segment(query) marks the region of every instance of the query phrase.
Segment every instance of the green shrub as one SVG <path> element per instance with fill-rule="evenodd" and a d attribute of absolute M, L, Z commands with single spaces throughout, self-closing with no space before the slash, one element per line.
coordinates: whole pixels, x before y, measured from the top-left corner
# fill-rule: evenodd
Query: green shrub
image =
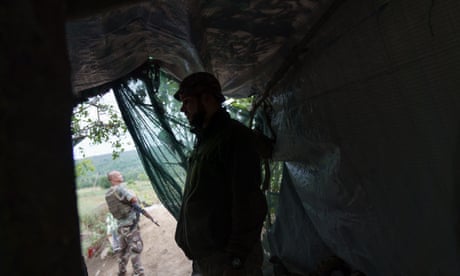
<path fill-rule="evenodd" d="M 99 176 L 96 182 L 96 185 L 101 188 L 106 189 L 110 188 L 111 184 L 108 180 L 106 176 Z"/>
<path fill-rule="evenodd" d="M 83 235 L 82 244 L 82 248 L 83 252 L 87 252 L 88 247 L 93 247 L 101 243 L 106 237 L 107 227 L 105 221 L 106 216 L 108 212 L 100 210 L 102 211 L 85 214 L 80 217 L 80 230 Z"/>

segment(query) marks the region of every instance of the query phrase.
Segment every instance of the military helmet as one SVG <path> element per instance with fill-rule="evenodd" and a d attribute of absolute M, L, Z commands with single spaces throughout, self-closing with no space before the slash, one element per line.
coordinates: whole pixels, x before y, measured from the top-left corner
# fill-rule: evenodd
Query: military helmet
<path fill-rule="evenodd" d="M 216 99 L 221 103 L 226 100 L 221 91 L 221 87 L 218 80 L 211 74 L 207 72 L 197 72 L 191 74 L 185 78 L 183 80 L 180 84 L 179 90 L 174 94 L 174 98 L 179 101 L 181 101 L 181 97 L 188 96 L 193 96 L 208 93 L 216 97 Z"/>

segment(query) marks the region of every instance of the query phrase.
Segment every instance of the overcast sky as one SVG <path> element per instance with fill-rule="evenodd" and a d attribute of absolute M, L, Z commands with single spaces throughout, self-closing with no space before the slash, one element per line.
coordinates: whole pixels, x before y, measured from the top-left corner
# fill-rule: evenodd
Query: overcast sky
<path fill-rule="evenodd" d="M 106 154 L 111 154 L 112 152 L 112 147 L 110 143 L 106 143 L 98 145 L 92 145 L 89 141 L 88 139 L 85 139 L 75 147 L 74 148 L 73 153 L 74 151 L 74 159 L 82 159 L 83 157 L 78 147 L 82 147 L 84 150 L 85 156 L 88 157 Z M 125 138 L 124 140 L 123 138 L 123 148 L 127 151 L 134 150 L 135 148 L 134 143 L 131 138 L 131 137 L 128 133 Z"/>

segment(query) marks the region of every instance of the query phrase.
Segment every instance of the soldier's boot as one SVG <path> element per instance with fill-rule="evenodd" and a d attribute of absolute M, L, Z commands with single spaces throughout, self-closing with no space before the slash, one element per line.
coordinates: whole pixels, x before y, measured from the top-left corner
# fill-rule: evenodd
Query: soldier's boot
<path fill-rule="evenodd" d="M 144 269 L 139 259 L 138 259 L 134 261 L 133 266 L 133 276 L 145 276 Z"/>

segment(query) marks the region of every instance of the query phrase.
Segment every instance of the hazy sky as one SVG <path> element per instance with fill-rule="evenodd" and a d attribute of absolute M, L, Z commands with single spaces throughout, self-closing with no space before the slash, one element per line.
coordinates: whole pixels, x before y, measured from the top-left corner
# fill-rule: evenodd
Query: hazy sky
<path fill-rule="evenodd" d="M 112 152 L 112 148 L 110 143 L 106 143 L 98 145 L 92 145 L 88 139 L 85 139 L 75 147 L 74 148 L 73 153 L 74 151 L 74 159 L 82 159 L 83 157 L 78 147 L 82 147 L 84 150 L 85 156 L 87 157 L 105 154 L 111 154 Z M 131 137 L 128 133 L 127 136 L 124 140 L 123 138 L 123 146 L 125 150 L 126 151 L 127 151 L 135 149 L 134 143 L 131 138 Z"/>

